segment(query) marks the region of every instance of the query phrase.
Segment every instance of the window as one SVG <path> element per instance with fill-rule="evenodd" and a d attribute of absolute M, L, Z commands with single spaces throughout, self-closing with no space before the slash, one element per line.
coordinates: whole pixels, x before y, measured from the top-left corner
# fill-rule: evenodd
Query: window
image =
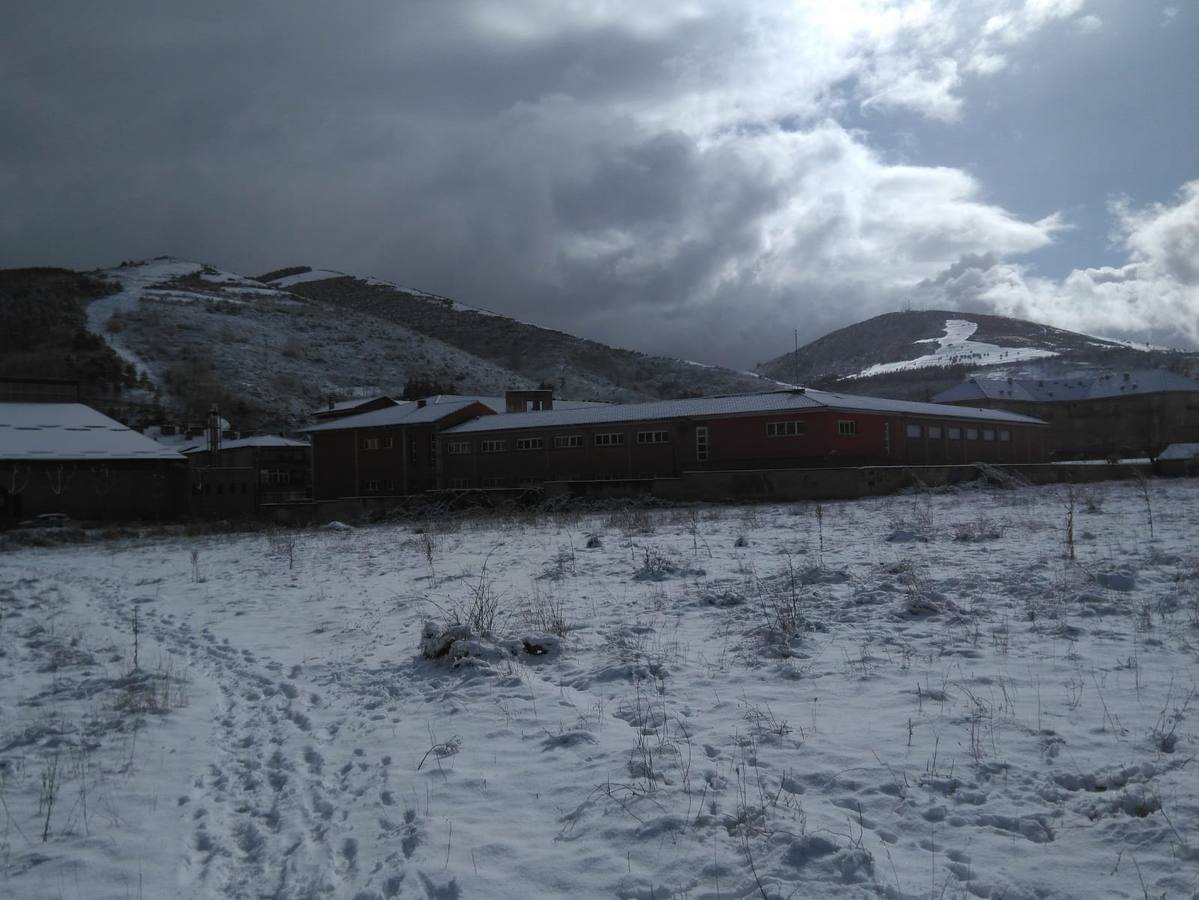
<path fill-rule="evenodd" d="M 391 491 L 395 491 L 395 480 L 389 479 L 384 481 L 383 486 L 385 490 Z"/>
<path fill-rule="evenodd" d="M 988 441 L 995 441 L 995 431 L 992 429 L 984 429 L 983 434 L 983 440 Z"/>
<path fill-rule="evenodd" d="M 502 452 L 506 450 L 506 440 L 502 439 L 493 439 L 489 440 L 482 440 L 480 443 L 480 451 L 483 453 L 489 453 Z"/>
<path fill-rule="evenodd" d="M 780 437 L 797 436 L 805 433 L 805 423 L 801 420 L 790 420 L 792 421 L 770 422 L 766 423 L 767 437 Z"/>
<path fill-rule="evenodd" d="M 908 424 L 906 427 L 906 436 L 909 438 L 920 438 L 922 435 L 922 427 L 918 424 Z"/>
<path fill-rule="evenodd" d="M 637 434 L 637 444 L 663 444 L 669 442 L 669 432 L 664 430 L 656 430 L 654 431 L 639 431 Z"/>
<path fill-rule="evenodd" d="M 595 446 L 599 447 L 608 446 L 622 446 L 624 443 L 624 433 L 602 433 L 595 435 Z"/>
<path fill-rule="evenodd" d="M 949 440 L 960 440 L 962 435 L 960 427 L 949 427 L 947 430 L 947 435 Z"/>
<path fill-rule="evenodd" d="M 975 428 L 966 428 L 966 439 L 972 441 L 978 439 L 978 430 Z"/>
<path fill-rule="evenodd" d="M 472 441 L 452 441 L 447 444 L 447 453 L 450 455 L 466 455 L 472 452 Z"/>
<path fill-rule="evenodd" d="M 375 480 L 368 480 L 366 483 L 366 491 L 371 492 L 377 492 L 379 489 L 379 481 Z"/>
<path fill-rule="evenodd" d="M 838 435 L 851 436 L 858 434 L 856 420 L 838 420 Z"/>
<path fill-rule="evenodd" d="M 528 487 L 535 486 L 540 483 L 540 479 L 534 476 L 521 476 L 517 478 L 517 487 Z"/>
<path fill-rule="evenodd" d="M 544 439 L 540 437 L 534 438 L 518 438 L 516 441 L 516 450 L 539 450 L 544 448 Z"/>
<path fill-rule="evenodd" d="M 501 488 L 505 486 L 506 479 L 503 477 L 486 477 L 482 479 L 481 484 L 483 488 Z"/>
<path fill-rule="evenodd" d="M 379 438 L 363 438 L 361 445 L 362 450 L 376 450 L 380 449 L 381 443 Z"/>
<path fill-rule="evenodd" d="M 412 464 L 416 464 L 418 460 L 418 445 L 416 439 L 411 439 L 409 442 L 409 459 Z"/>
<path fill-rule="evenodd" d="M 928 426 L 927 432 L 928 434 L 928 438 L 934 440 L 940 440 L 942 437 L 942 430 L 941 426 Z"/>
<path fill-rule="evenodd" d="M 583 440 L 582 435 L 560 435 L 554 437 L 554 445 L 555 449 L 572 449 L 581 448 L 583 444 Z"/>
<path fill-rule="evenodd" d="M 468 489 L 470 486 L 470 479 L 466 478 L 451 478 L 448 483 L 450 489 L 454 489 L 458 490 L 463 489 Z"/>
<path fill-rule="evenodd" d="M 382 449 L 392 449 L 394 445 L 393 437 L 388 437 L 383 439 L 382 440 Z"/>
<path fill-rule="evenodd" d="M 999 430 L 999 438 L 1000 442 L 1009 442 L 1011 439 L 1011 434 L 1009 430 Z"/>
<path fill-rule="evenodd" d="M 696 459 L 703 462 L 709 458 L 709 429 L 705 426 L 698 426 L 696 429 Z"/>

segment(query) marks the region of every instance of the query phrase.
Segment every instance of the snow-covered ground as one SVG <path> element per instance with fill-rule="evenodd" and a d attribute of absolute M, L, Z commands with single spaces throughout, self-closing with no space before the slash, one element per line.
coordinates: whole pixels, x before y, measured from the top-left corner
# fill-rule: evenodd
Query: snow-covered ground
<path fill-rule="evenodd" d="M 934 343 L 938 345 L 931 353 L 914 359 L 891 363 L 876 364 L 847 378 L 871 377 L 895 372 L 955 365 L 967 365 L 986 366 L 1057 356 L 1056 351 L 1034 348 L 1007 348 L 993 344 L 970 340 L 978 327 L 976 323 L 965 320 L 950 319 L 945 322 L 945 336 L 938 338 L 924 339 L 915 343 Z"/>
<path fill-rule="evenodd" d="M 544 515 L 243 535 L 154 537 L 6 551 L 0 567 L 0 895 L 23 898 L 226 897 L 442 898 L 1191 897 L 1199 887 L 1199 771 L 1196 766 L 1196 653 L 1199 643 L 1197 480 L 1008 490 L 978 488 L 840 503 Z M 442 631 L 447 619 L 472 613 L 496 637 Z"/>

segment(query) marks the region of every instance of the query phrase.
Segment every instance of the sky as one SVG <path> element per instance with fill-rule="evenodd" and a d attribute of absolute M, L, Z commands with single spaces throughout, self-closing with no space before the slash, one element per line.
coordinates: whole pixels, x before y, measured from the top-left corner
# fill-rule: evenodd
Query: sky
<path fill-rule="evenodd" d="M 622 347 L 748 368 L 835 328 L 901 308 L 946 308 L 1017 316 L 1085 332 L 1183 347 L 1199 346 L 1199 5 L 1185 0 L 398 0 L 168 3 L 109 0 L 101 5 L 43 0 L 8 11 L 0 44 L 0 267 L 55 265 L 86 270 L 167 253 L 250 275 L 294 264 L 380 277 Z"/>

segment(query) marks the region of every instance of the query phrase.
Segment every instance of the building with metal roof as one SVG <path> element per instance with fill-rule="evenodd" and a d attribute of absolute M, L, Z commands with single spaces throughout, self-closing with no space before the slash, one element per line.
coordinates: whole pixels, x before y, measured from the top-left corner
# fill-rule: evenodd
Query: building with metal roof
<path fill-rule="evenodd" d="M 158 518 L 179 511 L 186 460 L 179 454 L 83 404 L 67 402 L 0 402 L 0 518 L 14 519 L 52 512 L 83 519 Z"/>
<path fill-rule="evenodd" d="M 443 428 L 439 436 L 442 487 L 451 489 L 523 487 L 545 482 L 671 478 L 702 471 L 849 466 L 956 464 L 978 462 L 1036 462 L 1045 459 L 1043 421 L 1020 413 L 867 397 L 823 391 L 799 389 L 760 393 L 627 404 L 578 409 L 557 409 L 481 417 Z"/>
<path fill-rule="evenodd" d="M 1018 412 L 1041 418 L 1049 423 L 1048 447 L 1056 458 L 1088 458 L 1154 456 L 1170 443 L 1199 440 L 1199 382 L 1163 368 L 1122 372 L 1100 372 L 1053 379 L 1015 379 L 973 378 L 933 397 L 935 402 Z"/>

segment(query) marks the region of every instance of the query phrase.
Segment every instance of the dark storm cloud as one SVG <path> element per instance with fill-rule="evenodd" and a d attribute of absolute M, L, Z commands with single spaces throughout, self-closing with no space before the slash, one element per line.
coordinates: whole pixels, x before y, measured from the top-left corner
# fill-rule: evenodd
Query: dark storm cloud
<path fill-rule="evenodd" d="M 0 148 L 0 265 L 108 266 L 124 258 L 170 253 L 249 273 L 300 262 L 383 277 L 610 342 L 709 361 L 747 365 L 786 350 L 796 326 L 804 338 L 898 305 L 913 287 L 961 260 L 999 258 L 1045 246 L 1057 223 L 1025 222 L 980 199 L 981 185 L 958 169 L 888 165 L 869 145 L 869 136 L 843 128 L 832 118 L 852 102 L 946 120 L 957 114 L 959 71 L 982 45 L 957 41 L 948 10 L 919 7 L 885 19 L 874 0 L 833 6 L 715 0 L 699 9 L 687 4 L 524 2 L 211 3 L 183 5 L 119 2 L 27 4 L 0 34 L 0 107 L 6 132 Z M 987 0 L 987 9 L 1019 11 L 1010 31 L 1073 15 L 1082 0 L 1037 1 L 1035 22 L 1021 0 Z"/>

